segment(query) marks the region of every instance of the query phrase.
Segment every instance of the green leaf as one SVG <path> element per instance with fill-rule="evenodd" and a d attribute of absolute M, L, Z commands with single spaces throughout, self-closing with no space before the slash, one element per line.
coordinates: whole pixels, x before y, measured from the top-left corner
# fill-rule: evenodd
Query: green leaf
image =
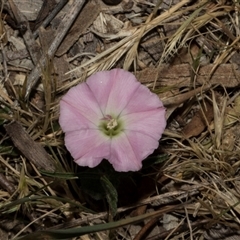
<path fill-rule="evenodd" d="M 81 186 L 82 190 L 94 199 L 97 200 L 101 200 L 105 198 L 105 192 L 100 180 L 101 175 L 98 170 L 90 168 L 85 172 L 78 175 L 81 183 Z"/>
<path fill-rule="evenodd" d="M 107 202 L 108 202 L 111 214 L 114 218 L 115 214 L 116 216 L 117 210 L 118 195 L 117 191 L 113 185 L 106 176 L 102 176 L 104 177 L 101 177 L 101 183 L 104 189 L 106 196 Z"/>
<path fill-rule="evenodd" d="M 76 174 L 72 172 L 50 172 L 42 170 L 39 171 L 46 176 L 52 177 L 54 178 L 67 179 L 65 180 L 74 179 L 78 179 L 78 175 L 77 177 Z"/>
<path fill-rule="evenodd" d="M 31 234 L 15 239 L 18 240 L 40 240 L 45 239 L 52 240 L 65 239 L 77 237 L 87 234 L 88 234 L 101 231 L 109 230 L 117 228 L 122 227 L 129 224 L 135 224 L 144 220 L 151 217 L 159 217 L 165 213 L 170 212 L 171 212 L 175 209 L 182 207 L 183 204 L 177 204 L 179 205 L 168 206 L 163 209 L 161 209 L 157 211 L 144 214 L 136 217 L 128 218 L 114 222 L 113 222 L 91 226 L 87 226 L 78 228 L 65 229 L 57 230 L 48 230 L 35 232 Z"/>
<path fill-rule="evenodd" d="M 143 168 L 147 168 L 155 164 L 158 164 L 166 161 L 167 159 L 168 161 L 169 155 L 167 154 L 164 154 L 160 155 L 148 157 L 146 160 L 143 161 Z"/>
<path fill-rule="evenodd" d="M 5 155 L 18 156 L 17 152 L 15 152 L 13 147 L 11 146 L 7 146 L 6 144 L 6 146 L 2 144 L 1 146 L 0 144 L 0 153 L 1 155 Z"/>

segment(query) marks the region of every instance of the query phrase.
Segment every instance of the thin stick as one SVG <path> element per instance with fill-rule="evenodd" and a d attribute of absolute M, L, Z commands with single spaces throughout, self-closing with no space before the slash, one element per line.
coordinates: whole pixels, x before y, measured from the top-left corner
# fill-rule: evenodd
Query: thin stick
<path fill-rule="evenodd" d="M 62 20 L 56 32 L 56 35 L 48 50 L 47 54 L 50 59 L 54 56 L 55 53 L 71 26 L 81 10 L 86 0 L 77 0 L 79 1 L 74 1 L 71 6 L 72 6 L 70 11 L 69 12 Z M 47 62 L 46 60 L 46 56 L 43 55 L 40 59 L 39 62 L 33 69 L 29 75 L 27 81 L 26 91 L 25 95 L 25 99 L 27 99 L 33 87 L 37 82 L 41 74 L 41 69 L 45 66 Z"/>
<path fill-rule="evenodd" d="M 65 5 L 68 1 L 69 0 L 61 0 L 53 10 L 45 19 L 42 23 L 41 26 L 42 27 L 44 28 L 48 26 L 48 25 L 55 17 Z M 39 34 L 39 30 L 37 29 L 33 34 L 35 38 L 37 38 Z"/>

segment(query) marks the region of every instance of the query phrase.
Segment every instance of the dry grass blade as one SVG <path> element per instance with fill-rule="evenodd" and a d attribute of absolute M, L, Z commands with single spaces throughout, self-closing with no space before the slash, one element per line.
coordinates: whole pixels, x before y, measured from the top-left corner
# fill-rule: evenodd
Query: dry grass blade
<path fill-rule="evenodd" d="M 240 8 L 239 1 L 180 0 L 174 1 L 161 0 L 149 1 L 136 0 L 132 1 L 125 0 L 115 5 L 107 5 L 100 1 L 56 1 L 31 0 L 23 1 L 1 1 L 0 38 L 0 169 L 0 239 L 14 238 L 33 239 L 53 238 L 76 238 L 84 234 L 89 240 L 98 239 L 191 239 L 229 239 L 234 231 L 237 240 L 240 236 L 239 226 L 240 222 L 240 180 L 239 176 L 240 160 L 240 88 L 239 20 Z M 145 160 L 141 172 L 117 173 L 104 161 L 95 168 L 80 167 L 74 161 L 64 145 L 64 136 L 59 124 L 59 101 L 66 90 L 82 81 L 95 72 L 110 69 L 114 67 L 132 71 L 138 80 L 159 96 L 166 109 L 167 127 L 159 143 L 159 147 Z M 42 10 L 55 6 L 60 10 L 57 16 L 55 8 L 45 20 L 40 12 L 33 12 L 37 20 L 29 20 L 19 5 L 42 3 Z M 44 53 L 39 57 L 39 52 L 31 52 L 34 45 L 39 43 Z M 145 227 L 133 223 L 147 218 L 151 218 Z M 77 20 L 73 23 L 83 5 L 86 12 L 81 12 Z M 22 31 L 18 26 L 27 26 L 27 32 Z M 39 86 L 32 87 L 39 78 Z M 40 30 L 38 26 L 44 26 L 45 30 Z M 34 38 L 30 31 L 35 31 Z M 20 19 L 27 23 L 22 25 Z M 74 34 L 69 31 L 70 25 Z M 151 235 L 145 236 L 149 230 Z M 39 34 L 39 39 L 33 39 Z M 138 215 L 133 219 L 128 217 Z"/>
<path fill-rule="evenodd" d="M 212 90 L 213 103 L 214 115 L 214 119 L 215 137 L 215 141 L 216 147 L 218 150 L 221 144 L 222 136 L 222 134 L 224 119 L 225 112 L 227 100 L 226 96 L 223 100 L 221 100 L 222 103 L 221 108 L 221 112 L 216 101 L 215 93 Z"/>
<path fill-rule="evenodd" d="M 205 6 L 200 7 L 199 8 L 197 4 L 196 8 L 198 8 L 198 9 L 194 11 L 191 15 L 186 21 L 182 23 L 178 30 L 168 39 L 168 42 L 165 47 L 164 52 L 161 59 L 160 60 L 160 64 L 170 57 L 168 56 L 176 53 L 178 48 L 181 48 L 186 41 L 187 40 L 185 36 L 185 42 L 183 39 L 180 44 L 180 40 L 181 40 L 183 35 L 189 27 L 194 19 L 195 18 L 196 18 L 199 13 L 203 8 Z M 189 32 L 185 35 L 190 36 L 191 36 L 191 34 Z M 191 28 L 190 32 L 193 29 L 198 29 L 196 28 Z M 206 2 L 202 4 L 204 5 Z"/>
<path fill-rule="evenodd" d="M 174 13 L 184 5 L 190 2 L 189 0 L 183 0 L 171 8 L 166 12 L 155 18 L 145 25 L 140 26 L 135 28 L 135 30 L 132 30 L 132 35 L 126 37 L 112 47 L 94 57 L 85 63 L 76 68 L 73 69 L 66 74 L 71 73 L 75 71 L 81 71 L 82 68 L 86 74 L 84 77 L 86 77 L 92 74 L 97 71 L 104 70 L 111 68 L 124 54 L 130 51 L 136 52 L 136 46 L 133 46 L 136 41 L 139 42 L 139 35 L 143 36 L 153 29 L 157 26 L 162 25 L 164 21 L 165 21 L 169 18 L 173 18 Z M 128 61 L 126 58 L 123 68 L 128 70 L 129 65 L 132 60 L 131 56 Z M 76 84 L 80 79 L 74 81 L 66 87 L 70 87 Z M 131 55 L 129 52 L 129 56 Z"/>
<path fill-rule="evenodd" d="M 138 47 L 140 43 L 141 39 L 146 33 L 146 29 L 149 23 L 155 15 L 156 12 L 162 2 L 162 0 L 158 0 L 158 2 L 154 8 L 153 11 L 148 17 L 145 24 L 145 27 L 141 28 L 141 32 L 138 34 L 138 38 L 135 41 L 133 45 L 129 51 L 127 52 L 123 68 L 128 70 L 130 67 L 133 61 L 135 61 L 134 68 L 135 72 L 136 70 L 136 60 L 138 52 Z"/>

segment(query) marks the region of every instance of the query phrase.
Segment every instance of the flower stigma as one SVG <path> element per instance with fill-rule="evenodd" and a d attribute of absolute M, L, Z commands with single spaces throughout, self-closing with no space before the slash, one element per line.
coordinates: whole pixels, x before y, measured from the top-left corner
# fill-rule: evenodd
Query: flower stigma
<path fill-rule="evenodd" d="M 118 124 L 116 119 L 112 119 L 108 121 L 107 126 L 108 129 L 115 129 L 113 128 L 117 127 Z"/>
<path fill-rule="evenodd" d="M 123 125 L 119 118 L 116 118 L 110 115 L 106 115 L 103 119 L 102 117 L 99 127 L 99 128 L 103 133 L 111 138 L 116 136 L 120 134 L 120 131 L 121 133 L 123 129 Z"/>

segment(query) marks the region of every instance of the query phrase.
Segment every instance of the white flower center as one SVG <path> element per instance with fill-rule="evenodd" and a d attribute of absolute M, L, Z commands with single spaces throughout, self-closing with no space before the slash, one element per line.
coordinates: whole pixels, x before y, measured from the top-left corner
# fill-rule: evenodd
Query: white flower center
<path fill-rule="evenodd" d="M 103 132 L 103 134 L 111 138 L 115 137 L 120 134 L 124 129 L 123 123 L 119 117 L 116 117 L 109 114 L 106 114 L 101 120 L 100 118 L 99 130 Z"/>
<path fill-rule="evenodd" d="M 107 129 L 113 129 L 117 126 L 118 126 L 117 120 L 113 118 L 109 120 L 107 124 Z"/>

